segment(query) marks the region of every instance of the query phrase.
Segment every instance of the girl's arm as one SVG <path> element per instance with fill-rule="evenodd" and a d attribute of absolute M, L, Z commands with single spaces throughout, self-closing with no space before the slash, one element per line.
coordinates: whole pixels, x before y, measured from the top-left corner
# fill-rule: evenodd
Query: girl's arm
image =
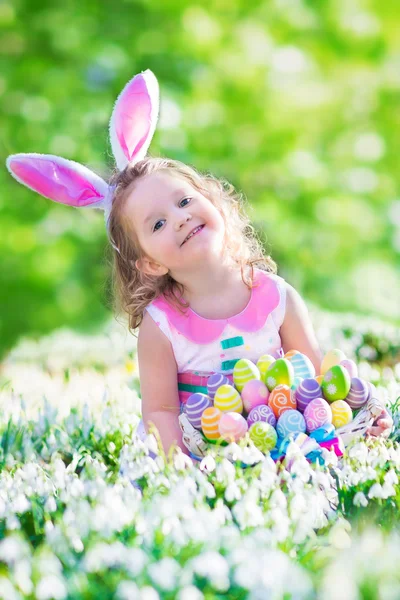
<path fill-rule="evenodd" d="M 177 367 L 172 347 L 168 339 L 156 324 L 146 310 L 139 331 L 137 347 L 143 421 L 147 434 L 150 422 L 154 423 L 159 431 L 163 448 L 167 455 L 171 446 L 176 443 L 187 456 L 189 452 L 182 442 L 182 434 L 178 420 L 180 412 L 180 405 L 178 393 Z"/>
<path fill-rule="evenodd" d="M 292 286 L 285 282 L 286 288 L 286 309 L 284 321 L 279 331 L 283 349 L 285 353 L 291 350 L 297 350 L 305 355 L 310 359 L 314 366 L 316 371 L 316 375 L 320 375 L 320 368 L 323 357 L 309 315 L 308 310 L 303 300 L 300 295 Z"/>

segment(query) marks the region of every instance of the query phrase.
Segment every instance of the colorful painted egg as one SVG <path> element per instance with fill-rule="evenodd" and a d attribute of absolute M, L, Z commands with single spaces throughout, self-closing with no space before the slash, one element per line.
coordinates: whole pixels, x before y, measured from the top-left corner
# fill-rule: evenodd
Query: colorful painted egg
<path fill-rule="evenodd" d="M 374 384 L 368 381 L 367 380 L 367 384 L 369 392 L 368 396 L 367 401 L 371 399 L 372 398 L 377 398 L 377 390 Z"/>
<path fill-rule="evenodd" d="M 352 409 L 358 409 L 365 405 L 368 399 L 369 393 L 369 388 L 366 382 L 360 378 L 354 376 L 351 380 L 351 385 L 350 390 L 345 400 Z"/>
<path fill-rule="evenodd" d="M 293 381 L 293 385 L 292 383 L 291 388 L 292 388 L 294 392 L 300 384 L 304 379 L 301 377 L 296 377 L 296 375 Z"/>
<path fill-rule="evenodd" d="M 212 407 L 206 408 L 203 413 L 201 419 L 201 426 L 203 433 L 207 439 L 212 440 L 216 440 L 220 438 L 219 427 L 219 422 L 222 414 L 220 410 L 213 406 Z"/>
<path fill-rule="evenodd" d="M 273 356 L 268 354 L 263 354 L 258 360 L 256 364 L 257 368 L 259 369 L 261 380 L 264 381 L 264 377 L 267 370 L 272 363 L 276 360 Z"/>
<path fill-rule="evenodd" d="M 222 438 L 223 439 L 229 442 L 236 442 L 244 436 L 248 429 L 248 425 L 246 419 L 241 415 L 235 412 L 228 412 L 226 413 L 222 413 L 221 417 L 219 421 L 219 432 Z"/>
<path fill-rule="evenodd" d="M 332 411 L 330 406 L 327 401 L 322 398 L 316 398 L 311 401 L 307 406 L 304 412 L 304 416 L 306 424 L 307 431 L 310 432 L 328 423 L 332 423 Z"/>
<path fill-rule="evenodd" d="M 315 368 L 311 361 L 307 356 L 296 350 L 292 350 L 285 354 L 284 358 L 288 359 L 291 363 L 294 369 L 295 377 L 308 378 L 313 378 L 315 375 Z"/>
<path fill-rule="evenodd" d="M 275 361 L 268 369 L 265 374 L 265 379 L 264 381 L 270 392 L 279 385 L 286 385 L 290 387 L 293 383 L 294 379 L 294 369 L 290 361 L 284 358 L 280 358 Z"/>
<path fill-rule="evenodd" d="M 294 395 L 297 403 L 297 408 L 300 412 L 304 412 L 305 409 L 311 400 L 322 397 L 322 391 L 320 386 L 316 379 L 308 378 L 302 381 L 295 391 Z"/>
<path fill-rule="evenodd" d="M 271 450 L 276 446 L 277 438 L 277 434 L 275 428 L 268 423 L 263 421 L 254 423 L 250 426 L 249 433 L 250 438 L 253 442 L 256 447 L 261 451 L 265 453 Z"/>
<path fill-rule="evenodd" d="M 259 405 L 252 409 L 248 415 L 247 420 L 249 426 L 256 422 L 263 421 L 268 423 L 274 427 L 276 426 L 276 418 L 272 410 L 269 406 L 265 405 Z"/>
<path fill-rule="evenodd" d="M 328 352 L 324 357 L 322 362 L 320 371 L 322 376 L 327 372 L 332 366 L 339 365 L 341 361 L 346 360 L 346 355 L 339 349 L 335 349 Z"/>
<path fill-rule="evenodd" d="M 248 381 L 255 379 L 261 380 L 260 372 L 256 365 L 248 359 L 241 359 L 236 362 L 233 371 L 233 381 L 236 388 L 240 393 L 245 385 Z"/>
<path fill-rule="evenodd" d="M 268 405 L 272 410 L 276 418 L 278 418 L 287 410 L 292 409 L 296 409 L 296 401 L 294 397 L 294 394 L 292 389 L 286 385 L 279 385 L 274 388 L 269 397 L 268 401 Z"/>
<path fill-rule="evenodd" d="M 358 368 L 356 364 L 353 360 L 349 359 L 346 359 L 342 361 L 341 360 L 340 365 L 343 366 L 348 371 L 351 378 L 356 377 L 358 377 Z"/>
<path fill-rule="evenodd" d="M 320 386 L 321 386 L 323 379 L 323 375 L 318 375 L 320 376 L 315 376 L 314 378 Z"/>
<path fill-rule="evenodd" d="M 214 399 L 214 406 L 223 412 L 231 412 L 242 413 L 243 409 L 243 405 L 242 400 L 239 393 L 232 385 L 228 384 L 224 384 L 218 388 L 215 394 Z"/>
<path fill-rule="evenodd" d="M 350 390 L 351 380 L 349 373 L 343 366 L 335 365 L 329 369 L 325 374 L 321 386 L 324 397 L 329 401 L 332 402 L 336 400 L 342 400 L 347 397 Z"/>
<path fill-rule="evenodd" d="M 242 390 L 241 395 L 242 400 L 245 411 L 248 413 L 255 407 L 262 404 L 266 405 L 268 400 L 269 395 L 269 391 L 265 384 L 261 380 L 254 379 L 247 382 L 244 386 Z"/>
<path fill-rule="evenodd" d="M 332 423 L 335 428 L 339 428 L 349 423 L 353 418 L 352 410 L 348 404 L 345 400 L 338 400 L 333 402 L 330 406 L 332 413 Z"/>
<path fill-rule="evenodd" d="M 193 427 L 200 429 L 201 427 L 201 417 L 205 409 L 212 406 L 212 402 L 210 398 L 206 395 L 202 393 L 194 393 L 189 396 L 185 405 L 185 412 L 189 421 Z"/>
<path fill-rule="evenodd" d="M 219 387 L 226 384 L 231 384 L 231 382 L 226 376 L 221 373 L 215 373 L 209 377 L 207 381 L 208 396 L 213 400 L 216 392 Z"/>
<path fill-rule="evenodd" d="M 314 439 L 319 443 L 322 442 L 327 441 L 334 438 L 336 434 L 335 433 L 335 428 L 333 424 L 327 423 L 316 429 L 310 432 L 310 437 Z"/>
<path fill-rule="evenodd" d="M 283 438 L 287 436 L 292 433 L 298 433 L 306 431 L 306 425 L 305 420 L 302 414 L 298 410 L 290 409 L 286 411 L 279 417 L 276 428 L 278 435 Z"/>

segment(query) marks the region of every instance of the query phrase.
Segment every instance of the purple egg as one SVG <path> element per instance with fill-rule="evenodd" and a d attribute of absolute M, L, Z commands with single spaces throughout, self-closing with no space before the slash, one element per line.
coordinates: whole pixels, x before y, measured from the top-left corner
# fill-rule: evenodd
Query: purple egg
<path fill-rule="evenodd" d="M 195 393 L 191 394 L 187 400 L 185 407 L 185 413 L 189 421 L 193 427 L 200 429 L 201 427 L 201 417 L 205 409 L 212 406 L 212 402 L 210 398 L 206 395 L 202 393 Z"/>
<path fill-rule="evenodd" d="M 351 385 L 350 390 L 346 398 L 347 402 L 352 409 L 358 409 L 365 405 L 368 399 L 370 391 L 367 383 L 363 380 L 357 377 L 353 377 L 351 380 Z"/>
<path fill-rule="evenodd" d="M 311 378 L 306 378 L 301 382 L 297 388 L 294 393 L 297 404 L 297 408 L 300 412 L 304 412 L 308 404 L 313 400 L 322 396 L 322 392 L 321 388 L 319 384 L 315 379 Z"/>
<path fill-rule="evenodd" d="M 219 387 L 225 384 L 230 384 L 231 386 L 231 381 L 224 375 L 220 373 L 215 373 L 209 377 L 207 381 L 207 386 L 208 394 L 209 398 L 213 400 L 216 392 Z"/>
<path fill-rule="evenodd" d="M 258 405 L 251 410 L 247 418 L 247 420 L 249 427 L 256 422 L 263 421 L 269 423 L 273 428 L 276 424 L 276 418 L 272 410 L 269 406 L 265 405 Z"/>
<path fill-rule="evenodd" d="M 340 362 L 340 366 L 343 366 L 349 373 L 351 378 L 358 377 L 358 369 L 356 364 L 353 360 L 349 359 L 346 359 Z"/>
<path fill-rule="evenodd" d="M 369 391 L 367 399 L 368 402 L 371 398 L 376 398 L 377 396 L 377 390 L 375 386 L 375 385 L 368 381 L 366 383 Z"/>

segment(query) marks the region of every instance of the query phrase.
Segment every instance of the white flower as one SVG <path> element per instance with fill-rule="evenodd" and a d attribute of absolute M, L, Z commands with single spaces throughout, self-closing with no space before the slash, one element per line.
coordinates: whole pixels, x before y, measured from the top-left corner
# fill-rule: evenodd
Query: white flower
<path fill-rule="evenodd" d="M 151 578 L 157 586 L 166 591 L 173 591 L 177 586 L 179 573 L 180 575 L 181 568 L 178 562 L 174 559 L 170 557 L 165 557 L 155 563 L 148 566 L 148 571 Z"/>
<path fill-rule="evenodd" d="M 54 574 L 50 574 L 43 577 L 40 581 L 36 588 L 36 598 L 39 600 L 63 600 L 67 595 L 67 589 L 65 585 L 60 576 Z"/>
<path fill-rule="evenodd" d="M 376 483 L 371 486 L 371 487 L 368 493 L 368 497 L 371 498 L 384 498 L 384 493 L 381 484 L 377 483 Z"/>
<path fill-rule="evenodd" d="M 327 390 L 330 395 L 334 395 L 337 391 L 337 386 L 334 384 L 330 384 L 327 386 Z"/>
<path fill-rule="evenodd" d="M 275 387 L 277 383 L 276 378 L 269 376 L 267 379 L 267 385 L 269 388 L 273 388 Z"/>
<path fill-rule="evenodd" d="M 355 506 L 359 506 L 366 507 L 368 504 L 368 500 L 363 492 L 360 491 L 356 493 L 353 499 L 353 503 Z"/>

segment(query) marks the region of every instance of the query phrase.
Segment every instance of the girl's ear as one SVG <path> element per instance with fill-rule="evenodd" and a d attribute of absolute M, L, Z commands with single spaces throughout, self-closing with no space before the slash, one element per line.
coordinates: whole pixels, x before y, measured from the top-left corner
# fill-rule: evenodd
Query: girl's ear
<path fill-rule="evenodd" d="M 7 167 L 13 177 L 20 183 L 44 196 L 56 202 L 80 208 L 91 207 L 106 209 L 106 205 L 110 200 L 110 189 L 108 185 L 103 179 L 87 168 L 80 164 L 57 156 L 32 153 L 26 154 L 9 155 L 6 162 Z"/>
<path fill-rule="evenodd" d="M 116 101 L 110 122 L 110 138 L 113 153 L 119 170 L 123 170 L 130 161 L 137 162 L 145 157 L 147 151 L 154 133 L 158 118 L 159 108 L 159 87 L 155 75 L 149 69 L 137 75 L 127 83 Z"/>

